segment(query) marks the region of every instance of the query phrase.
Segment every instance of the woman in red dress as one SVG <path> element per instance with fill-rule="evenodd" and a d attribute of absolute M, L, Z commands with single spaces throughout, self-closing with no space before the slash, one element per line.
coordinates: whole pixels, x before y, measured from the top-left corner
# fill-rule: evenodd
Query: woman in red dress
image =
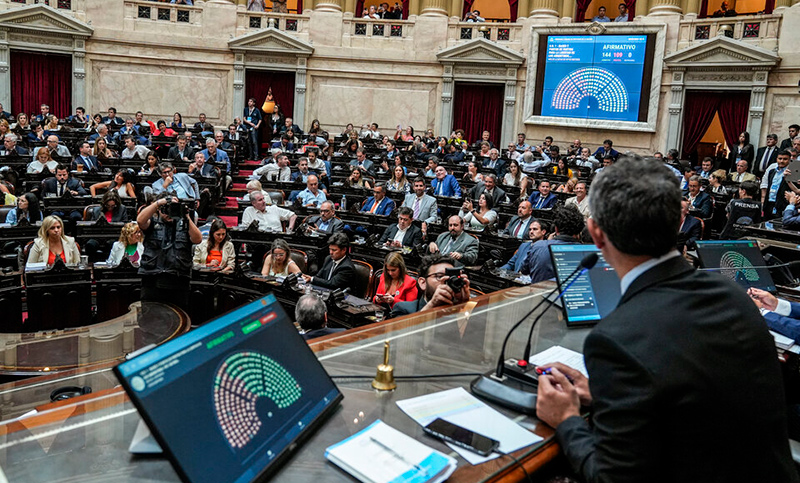
<path fill-rule="evenodd" d="M 376 304 L 392 306 L 397 302 L 412 301 L 418 299 L 418 290 L 416 280 L 408 274 L 402 254 L 399 252 L 390 252 L 385 259 L 383 272 L 380 277 L 374 300 Z"/>

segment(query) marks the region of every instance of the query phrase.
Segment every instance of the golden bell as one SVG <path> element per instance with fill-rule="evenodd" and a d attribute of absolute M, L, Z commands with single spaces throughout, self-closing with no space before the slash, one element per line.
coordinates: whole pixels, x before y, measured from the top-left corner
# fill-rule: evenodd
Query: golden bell
<path fill-rule="evenodd" d="M 377 373 L 375 378 L 372 382 L 372 387 L 381 391 L 385 391 L 394 390 L 397 386 L 394 379 L 393 372 L 393 366 L 389 365 L 389 351 L 390 345 L 387 340 L 384 344 L 384 352 L 383 363 L 377 366 Z"/>

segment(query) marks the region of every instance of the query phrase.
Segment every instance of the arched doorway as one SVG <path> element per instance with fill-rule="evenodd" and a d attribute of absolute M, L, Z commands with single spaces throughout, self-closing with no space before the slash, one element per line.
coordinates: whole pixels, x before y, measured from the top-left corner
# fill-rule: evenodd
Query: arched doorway
<path fill-rule="evenodd" d="M 713 91 L 701 90 L 689 90 L 686 94 L 684 106 L 683 132 L 682 136 L 683 158 L 691 160 L 695 163 L 706 156 L 714 157 L 715 153 L 714 145 L 718 142 L 724 143 L 727 149 L 738 143 L 739 134 L 747 130 L 747 126 L 750 102 L 750 90 Z M 716 166 L 729 171 L 731 167 L 720 151 Z M 758 139 L 757 132 L 754 139 Z"/>

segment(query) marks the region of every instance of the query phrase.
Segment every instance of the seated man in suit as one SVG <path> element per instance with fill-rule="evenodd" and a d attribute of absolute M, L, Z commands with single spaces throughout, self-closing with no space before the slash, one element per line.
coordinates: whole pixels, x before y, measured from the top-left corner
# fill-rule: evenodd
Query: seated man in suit
<path fill-rule="evenodd" d="M 213 164 L 224 164 L 229 176 L 231 172 L 231 166 L 230 159 L 227 153 L 217 148 L 217 142 L 212 138 L 206 138 L 206 149 L 202 151 L 207 162 Z"/>
<path fill-rule="evenodd" d="M 297 168 L 298 170 L 291 175 L 291 180 L 296 182 L 305 184 L 309 175 L 316 175 L 318 174 L 309 169 L 309 161 L 307 157 L 303 157 L 298 160 Z"/>
<path fill-rule="evenodd" d="M 42 183 L 42 196 L 47 198 L 58 197 L 62 197 L 68 193 L 74 196 L 84 196 L 88 194 L 83 185 L 81 180 L 71 177 L 68 166 L 60 163 L 56 168 L 56 176 L 45 179 Z"/>
<path fill-rule="evenodd" d="M 33 155 L 35 160 L 37 153 L 40 149 L 48 149 L 50 152 L 51 158 L 55 158 L 59 157 L 63 158 L 67 158 L 71 157 L 70 151 L 66 146 L 59 144 L 59 138 L 55 135 L 49 135 L 46 139 L 46 146 L 42 146 L 34 150 Z"/>
<path fill-rule="evenodd" d="M 188 146 L 187 137 L 182 134 L 177 136 L 176 145 L 170 148 L 167 158 L 174 162 L 183 162 L 190 163 L 194 158 L 194 152 L 192 148 Z"/>
<path fill-rule="evenodd" d="M 410 208 L 404 207 L 398 208 L 398 223 L 388 226 L 379 240 L 380 244 L 392 247 L 414 247 L 422 243 L 422 230 L 413 224 L 413 212 Z"/>
<path fill-rule="evenodd" d="M 499 152 L 496 148 L 492 148 L 489 152 L 489 158 L 484 160 L 483 167 L 485 168 L 494 169 L 497 178 L 501 178 L 506 174 L 507 168 L 505 161 L 501 159 Z"/>
<path fill-rule="evenodd" d="M 316 232 L 321 235 L 329 235 L 340 232 L 344 229 L 344 223 L 339 219 L 335 217 L 335 206 L 330 200 L 320 203 L 320 215 L 316 215 L 309 218 L 306 222 L 308 227 L 306 231 L 308 233 Z"/>
<path fill-rule="evenodd" d="M 194 161 L 188 166 L 188 173 L 191 175 L 207 178 L 212 178 L 219 179 L 220 173 L 218 168 L 206 162 L 203 152 L 195 152 Z"/>
<path fill-rule="evenodd" d="M 82 165 L 84 171 L 90 171 L 94 170 L 97 171 L 103 169 L 96 157 L 91 155 L 92 148 L 88 142 L 82 142 L 79 147 L 79 155 L 75 157 L 72 163 L 72 169 L 78 170 L 77 165 Z"/>
<path fill-rule="evenodd" d="M 413 219 L 422 221 L 422 226 L 423 232 L 427 232 L 427 224 L 436 222 L 438 211 L 437 200 L 432 196 L 426 194 L 426 183 L 424 178 L 419 177 L 415 179 L 413 185 L 414 193 L 406 195 L 402 206 L 412 209 Z"/>
<path fill-rule="evenodd" d="M 106 124 L 99 124 L 96 128 L 96 133 L 91 135 L 89 138 L 90 143 L 94 144 L 98 138 L 102 138 L 106 140 L 107 144 L 114 144 L 114 139 L 109 134 L 109 130 Z"/>
<path fill-rule="evenodd" d="M 235 147 L 230 140 L 226 136 L 222 131 L 218 131 L 214 133 L 214 138 L 217 145 L 217 148 L 226 152 L 231 150 Z"/>
<path fill-rule="evenodd" d="M 362 174 L 367 174 L 374 177 L 374 173 L 372 170 L 374 164 L 372 160 L 367 159 L 366 154 L 363 148 L 359 148 L 356 152 L 356 159 L 351 161 L 350 160 L 350 165 L 359 168 L 362 172 Z"/>
<path fill-rule="evenodd" d="M 465 150 L 464 145 L 454 143 L 448 145 L 446 153 L 443 158 L 443 162 L 450 164 L 458 164 L 464 161 L 465 157 Z"/>
<path fill-rule="evenodd" d="M 696 175 L 689 179 L 688 190 L 688 200 L 690 204 L 690 210 L 695 211 L 700 218 L 707 218 L 711 217 L 713 210 L 713 200 L 709 194 L 700 190 L 700 177 Z"/>
<path fill-rule="evenodd" d="M 298 194 L 297 198 L 303 206 L 312 207 L 317 207 L 321 206 L 321 203 L 327 200 L 327 196 L 319 187 L 319 181 L 317 176 L 313 175 L 308 175 L 306 184 L 307 188 Z"/>
<path fill-rule="evenodd" d="M 444 166 L 437 166 L 435 173 L 435 177 L 431 183 L 432 191 L 435 196 L 455 197 L 460 198 L 462 194 L 461 188 L 458 182 L 454 176 L 448 173 Z"/>
<path fill-rule="evenodd" d="M 575 244 L 580 242 L 580 235 L 585 225 L 583 217 L 576 207 L 557 207 L 554 211 L 553 229 L 555 236 L 548 239 L 543 239 L 533 244 L 519 272 L 530 276 L 533 283 L 551 279 L 555 277 L 555 272 L 549 250 L 549 245 L 560 244 Z"/>
<path fill-rule="evenodd" d="M 617 306 L 585 338 L 583 350 L 588 377 L 563 364 L 542 364 L 551 374 L 538 377 L 537 417 L 556 430 L 555 436 L 568 462 L 583 481 L 600 482 L 800 481 L 789 450 L 784 389 L 774 343 L 760 314 L 739 285 L 717 273 L 694 270 L 675 249 L 680 212 L 680 194 L 676 178 L 659 164 L 628 158 L 604 171 L 591 185 L 591 216 L 587 227 L 597 247 L 620 279 L 622 296 Z M 580 416 L 588 412 L 590 421 Z"/>
<path fill-rule="evenodd" d="M 514 237 L 518 239 L 528 240 L 529 228 L 532 224 L 534 220 L 532 216 L 532 204 L 528 201 L 523 201 L 518 205 L 517 214 L 511 219 L 502 233 L 508 236 Z"/>
<path fill-rule="evenodd" d="M 395 202 L 386 196 L 386 187 L 382 184 L 377 184 L 373 191 L 375 196 L 367 198 L 367 199 L 359 211 L 366 213 L 371 213 L 383 216 L 387 216 L 391 214 L 395 207 Z"/>
<path fill-rule="evenodd" d="M 110 106 L 108 110 L 108 115 L 102 118 L 102 122 L 107 125 L 111 125 L 112 124 L 116 125 L 120 125 L 124 124 L 124 120 L 116 116 L 117 112 L 116 108 Z"/>
<path fill-rule="evenodd" d="M 752 173 L 757 177 L 762 177 L 768 167 L 772 164 L 776 163 L 778 153 L 781 149 L 777 145 L 778 138 L 776 134 L 768 134 L 766 137 L 766 145 L 758 148 L 752 166 Z"/>
<path fill-rule="evenodd" d="M 731 176 L 731 180 L 735 182 L 739 183 L 747 181 L 753 181 L 757 180 L 756 175 L 748 172 L 748 163 L 745 159 L 741 159 L 736 162 L 736 171 Z"/>
<path fill-rule="evenodd" d="M 597 159 L 603 159 L 607 155 L 611 155 L 615 161 L 619 156 L 619 152 L 613 149 L 613 143 L 611 139 L 607 139 L 603 142 L 603 146 L 599 147 L 592 155 Z"/>
<path fill-rule="evenodd" d="M 785 195 L 788 202 L 788 204 L 783 212 L 782 218 L 783 228 L 791 230 L 800 230 L 800 215 L 797 208 L 798 202 L 800 198 L 797 194 L 787 191 Z"/>
<path fill-rule="evenodd" d="M 40 123 L 44 123 L 49 116 L 50 114 L 50 109 L 49 105 L 45 104 L 41 104 L 40 107 L 40 114 L 36 115 L 33 119 L 35 121 Z"/>
<path fill-rule="evenodd" d="M 295 149 L 294 145 L 291 141 L 289 134 L 285 133 L 281 135 L 280 140 L 272 143 L 271 148 L 275 149 L 279 149 L 283 152 L 293 152 Z"/>
<path fill-rule="evenodd" d="M 544 239 L 549 235 L 550 228 L 548 222 L 541 220 L 534 220 L 530 222 L 526 235 L 526 241 L 522 243 L 505 265 L 499 268 L 504 270 L 508 270 L 516 272 L 521 272 L 528 254 L 534 243 Z"/>
<path fill-rule="evenodd" d="M 113 136 L 117 141 L 121 141 L 127 136 L 132 136 L 140 144 L 144 144 L 143 140 L 139 137 L 139 130 L 132 118 L 127 118 L 125 121 L 125 125 Z"/>
<path fill-rule="evenodd" d="M 338 288 L 343 290 L 349 287 L 352 287 L 355 280 L 355 267 L 348 253 L 350 243 L 346 234 L 342 233 L 333 233 L 328 240 L 329 254 L 324 261 L 317 274 L 314 276 L 303 274 L 304 280 L 308 283 L 333 290 Z"/>
<path fill-rule="evenodd" d="M 481 194 L 486 194 L 492 198 L 494 207 L 500 203 L 505 203 L 507 200 L 506 192 L 497 185 L 497 177 L 493 174 L 488 174 L 483 176 L 483 180 L 478 182 L 470 191 L 470 197 L 477 202 L 480 198 Z"/>
<path fill-rule="evenodd" d="M 686 249 L 692 250 L 696 248 L 696 241 L 702 237 L 702 222 L 690 214 L 690 202 L 685 197 L 681 203 L 681 222 L 679 226 L 679 240 Z"/>
<path fill-rule="evenodd" d="M 479 249 L 479 244 L 477 239 L 464 231 L 464 220 L 457 215 L 453 215 L 448 220 L 448 231 L 442 233 L 438 236 L 436 241 L 430 243 L 428 248 L 430 253 L 434 254 L 438 253 L 442 255 L 448 256 L 464 265 L 472 265 L 477 261 Z"/>
<path fill-rule="evenodd" d="M 538 191 L 532 193 L 528 199 L 534 209 L 550 209 L 554 207 L 558 199 L 556 195 L 551 192 L 551 186 L 550 181 L 545 179 L 545 180 L 540 181 Z"/>
<path fill-rule="evenodd" d="M 457 294 L 447 283 L 449 276 L 445 275 L 445 270 L 455 268 L 457 262 L 450 257 L 442 255 L 431 255 L 423 257 L 420 267 L 420 275 L 418 282 L 421 296 L 416 301 L 398 302 L 392 307 L 391 318 L 433 309 L 439 307 L 456 305 L 468 301 L 470 297 L 470 285 L 466 274 L 462 273 L 460 277 L 463 281 L 463 288 Z"/>
<path fill-rule="evenodd" d="M 295 307 L 295 313 L 296 321 L 302 330 L 301 335 L 306 340 L 310 340 L 319 337 L 339 332 L 343 332 L 345 328 L 331 328 L 327 327 L 327 306 L 320 297 L 315 294 L 306 294 L 299 298 Z"/>
<path fill-rule="evenodd" d="M 207 136 L 214 132 L 214 126 L 207 122 L 207 118 L 205 113 L 200 113 L 198 117 L 198 122 L 194 124 L 194 129 L 201 132 L 201 136 Z"/>
<path fill-rule="evenodd" d="M 29 151 L 25 148 L 17 145 L 18 138 L 16 134 L 12 133 L 7 133 L 4 138 L 3 156 L 19 156 L 28 155 Z"/>

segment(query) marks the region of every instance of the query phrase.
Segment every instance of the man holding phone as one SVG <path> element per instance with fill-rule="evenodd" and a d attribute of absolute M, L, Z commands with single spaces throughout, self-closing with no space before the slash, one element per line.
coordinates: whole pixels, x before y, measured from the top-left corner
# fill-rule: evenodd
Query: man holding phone
<path fill-rule="evenodd" d="M 433 309 L 441 306 L 456 305 L 468 301 L 470 297 L 470 284 L 466 274 L 459 269 L 455 267 L 456 261 L 447 256 L 433 255 L 424 257 L 420 266 L 420 275 L 418 282 L 422 296 L 417 301 L 398 302 L 393 306 L 391 314 L 392 318 Z"/>

